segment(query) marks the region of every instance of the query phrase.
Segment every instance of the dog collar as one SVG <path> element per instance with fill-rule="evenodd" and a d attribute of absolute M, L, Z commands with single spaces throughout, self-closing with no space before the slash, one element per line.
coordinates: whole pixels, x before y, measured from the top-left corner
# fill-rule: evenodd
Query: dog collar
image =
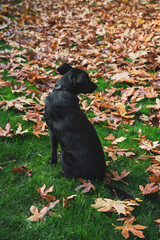
<path fill-rule="evenodd" d="M 70 92 L 68 89 L 60 84 L 59 84 L 55 85 L 55 86 L 53 90 L 60 90 Z"/>
<path fill-rule="evenodd" d="M 58 90 L 62 89 L 63 90 L 62 86 L 59 84 L 60 85 L 55 85 L 54 89 Z"/>

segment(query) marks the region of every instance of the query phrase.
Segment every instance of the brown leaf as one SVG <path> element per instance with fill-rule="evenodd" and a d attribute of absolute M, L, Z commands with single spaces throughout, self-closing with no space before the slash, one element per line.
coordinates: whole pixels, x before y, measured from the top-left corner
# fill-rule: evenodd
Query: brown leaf
<path fill-rule="evenodd" d="M 139 187 L 143 195 L 151 194 L 156 192 L 160 190 L 160 188 L 157 184 L 156 186 L 154 182 L 152 183 L 150 183 L 145 186 L 145 188 L 141 185 L 139 185 Z"/>
<path fill-rule="evenodd" d="M 128 205 L 132 204 L 128 201 L 128 202 L 125 201 L 113 200 L 105 198 L 104 199 L 100 198 L 96 198 L 98 199 L 95 199 L 95 204 L 91 204 L 91 208 L 92 207 L 96 209 L 100 212 L 104 212 L 117 211 L 118 214 L 123 214 L 125 215 L 127 211 L 127 205 Z"/>
<path fill-rule="evenodd" d="M 45 122 L 40 122 L 38 123 L 36 124 L 38 125 L 34 125 L 33 128 L 33 134 L 37 135 L 36 136 L 40 138 L 39 134 L 40 135 L 48 135 L 48 132 L 44 132 L 47 130 L 45 129 L 47 125 L 46 124 Z"/>
<path fill-rule="evenodd" d="M 110 157 L 111 157 L 113 161 L 117 160 L 117 159 L 116 155 L 120 156 L 124 156 L 124 154 L 127 158 L 128 157 L 135 155 L 136 154 L 132 152 L 128 152 L 129 149 L 118 149 L 118 147 L 119 146 L 111 145 L 108 147 L 105 146 L 104 148 L 104 152 L 107 152 Z"/>
<path fill-rule="evenodd" d="M 150 171 L 150 172 L 154 173 L 155 176 L 159 176 L 160 174 L 160 168 L 159 164 L 152 164 L 154 165 L 150 165 L 146 171 L 146 172 Z"/>
<path fill-rule="evenodd" d="M 148 140 L 142 141 L 141 140 L 141 145 L 139 147 L 142 149 L 146 149 L 148 151 L 152 150 L 158 146 L 160 145 L 159 142 L 160 141 L 155 141 L 153 142 L 147 139 Z"/>
<path fill-rule="evenodd" d="M 117 139 L 111 134 L 110 135 L 104 138 L 104 139 L 109 140 L 115 141 L 113 140 Z"/>
<path fill-rule="evenodd" d="M 22 167 L 17 167 L 11 170 L 15 173 L 19 173 L 20 174 L 25 173 L 29 178 L 31 175 L 31 173 L 30 173 L 32 170 L 32 168 L 28 170 L 26 167 L 28 164 L 27 162 L 27 164 L 20 166 Z"/>
<path fill-rule="evenodd" d="M 127 138 L 123 137 L 122 137 L 115 139 L 112 143 L 112 144 L 116 144 L 125 140 Z"/>
<path fill-rule="evenodd" d="M 66 208 L 70 207 L 72 205 L 68 203 L 76 199 L 74 198 L 78 195 L 72 195 L 66 198 L 64 195 L 63 199 L 63 207 Z"/>
<path fill-rule="evenodd" d="M 13 130 L 12 128 L 11 130 L 11 124 L 9 119 L 8 118 L 8 123 L 6 125 L 4 131 L 0 126 L 0 137 L 8 137 L 20 134 L 21 135 L 28 132 L 28 129 L 27 129 L 23 131 L 22 132 L 22 127 L 20 123 L 17 123 L 18 127 L 18 128 L 15 133 Z"/>
<path fill-rule="evenodd" d="M 53 195 L 48 194 L 48 192 L 52 192 L 53 190 L 53 186 L 50 187 L 44 191 L 44 190 L 46 187 L 45 183 L 40 189 L 38 186 L 37 190 L 39 193 L 41 197 L 43 203 L 45 198 L 48 202 L 51 202 L 57 198 Z"/>
<path fill-rule="evenodd" d="M 0 136 L 3 137 L 8 137 L 12 135 L 13 133 L 14 135 L 14 132 L 11 128 L 10 130 L 11 126 L 10 121 L 8 118 L 8 123 L 6 125 L 4 131 L 0 126 Z"/>
<path fill-rule="evenodd" d="M 150 179 L 151 183 L 159 183 L 160 185 L 160 175 L 158 176 L 157 176 L 153 174 L 150 176 L 149 177 L 149 181 Z"/>
<path fill-rule="evenodd" d="M 121 173 L 121 175 L 119 175 L 117 171 L 113 171 L 111 168 L 110 171 L 114 177 L 110 178 L 115 181 L 119 181 L 125 177 L 129 175 L 128 174 L 130 173 L 130 171 L 128 172 L 124 169 Z"/>
<path fill-rule="evenodd" d="M 18 127 L 18 129 L 16 131 L 15 135 L 21 134 L 19 135 L 21 135 L 28 132 L 28 129 L 27 129 L 23 131 L 22 132 L 22 127 L 20 123 L 17 123 Z"/>
<path fill-rule="evenodd" d="M 90 180 L 84 180 L 80 178 L 78 179 L 82 184 L 83 182 L 83 184 L 76 187 L 75 190 L 80 190 L 78 189 L 84 188 L 83 191 L 85 193 L 89 192 L 91 188 L 92 189 L 95 191 L 95 187 L 94 186 L 91 182 Z"/>
<path fill-rule="evenodd" d="M 138 225 L 132 225 L 132 224 L 134 220 L 134 218 L 132 218 L 130 222 L 129 222 L 123 226 L 116 226 L 115 229 L 120 230 L 122 230 L 121 234 L 127 239 L 128 237 L 129 239 L 129 232 L 132 232 L 132 234 L 139 237 L 140 238 L 145 238 L 142 231 L 139 231 L 139 229 L 143 230 L 144 229 L 148 228 L 148 227 L 137 224 Z"/>
<path fill-rule="evenodd" d="M 10 85 L 10 82 L 9 81 L 5 81 L 1 79 L 0 80 L 0 89 L 2 87 L 6 87 Z"/>
<path fill-rule="evenodd" d="M 48 210 L 48 208 L 47 207 L 43 207 L 40 211 L 41 212 L 38 212 L 38 208 L 35 206 L 31 206 L 30 210 L 33 215 L 28 218 L 27 219 L 27 220 L 32 221 L 36 221 L 43 220 L 45 215 L 46 215 L 46 214 Z"/>

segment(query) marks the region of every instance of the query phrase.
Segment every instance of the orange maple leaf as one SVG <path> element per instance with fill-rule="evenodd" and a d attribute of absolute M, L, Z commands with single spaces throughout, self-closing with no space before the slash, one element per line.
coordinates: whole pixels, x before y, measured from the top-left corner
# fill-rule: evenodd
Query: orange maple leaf
<path fill-rule="evenodd" d="M 139 231 L 139 229 L 143 230 L 144 229 L 148 228 L 148 227 L 137 224 L 136 225 L 132 225 L 132 224 L 135 219 L 136 218 L 132 218 L 130 222 L 126 222 L 128 223 L 123 226 L 116 226 L 115 229 L 122 230 L 121 234 L 127 239 L 128 237 L 129 239 L 129 231 L 133 233 L 132 234 L 139 237 L 140 238 L 145 238 L 142 231 Z"/>

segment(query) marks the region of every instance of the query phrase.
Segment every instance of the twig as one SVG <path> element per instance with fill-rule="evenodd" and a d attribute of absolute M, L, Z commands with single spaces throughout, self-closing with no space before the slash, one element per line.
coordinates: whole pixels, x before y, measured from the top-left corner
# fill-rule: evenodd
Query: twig
<path fill-rule="evenodd" d="M 1 165 L 11 162 L 16 162 L 16 160 L 11 160 L 6 162 L 0 163 L 0 165 Z"/>
<path fill-rule="evenodd" d="M 119 200 L 118 196 L 114 188 L 113 191 L 114 192 L 117 199 L 118 200 Z"/>
<path fill-rule="evenodd" d="M 121 179 L 120 181 L 127 185 L 130 185 L 128 183 Z"/>

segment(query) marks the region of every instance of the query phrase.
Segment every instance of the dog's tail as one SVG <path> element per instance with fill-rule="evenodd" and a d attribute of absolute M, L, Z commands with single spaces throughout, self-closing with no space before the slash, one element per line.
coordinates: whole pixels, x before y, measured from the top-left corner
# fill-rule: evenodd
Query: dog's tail
<path fill-rule="evenodd" d="M 117 197 L 124 200 L 125 199 L 130 199 L 134 200 L 135 199 L 130 193 L 126 191 L 112 186 L 113 185 L 107 184 L 106 185 L 107 187 L 111 193 L 113 197 Z"/>
<path fill-rule="evenodd" d="M 57 68 L 57 71 L 62 75 L 63 75 L 69 71 L 72 67 L 68 64 L 67 63 L 63 63 L 62 65 Z"/>

